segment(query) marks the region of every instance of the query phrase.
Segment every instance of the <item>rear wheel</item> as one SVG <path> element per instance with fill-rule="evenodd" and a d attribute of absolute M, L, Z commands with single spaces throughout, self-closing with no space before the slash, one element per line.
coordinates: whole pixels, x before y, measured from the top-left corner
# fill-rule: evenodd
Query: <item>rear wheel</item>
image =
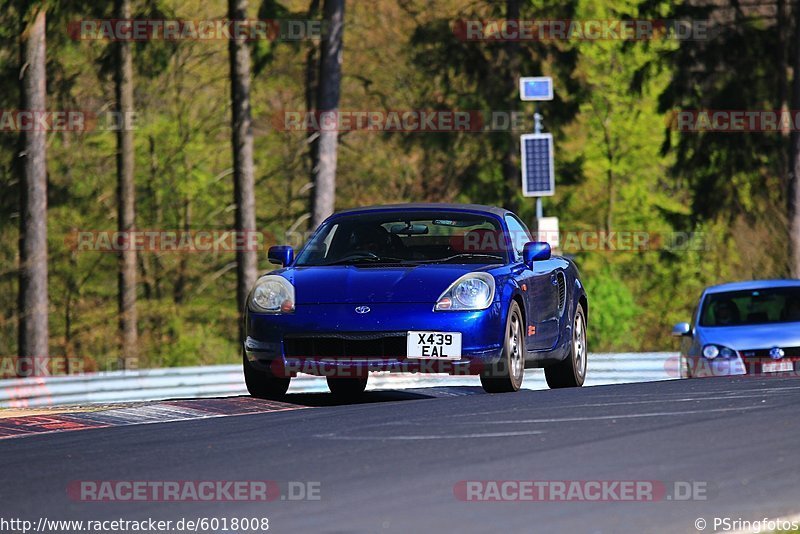
<path fill-rule="evenodd" d="M 258 398 L 275 400 L 283 398 L 287 391 L 290 383 L 290 378 L 286 377 L 277 377 L 267 370 L 255 369 L 243 354 L 243 368 L 246 387 L 251 396 Z"/>
<path fill-rule="evenodd" d="M 365 390 L 368 380 L 368 376 L 351 378 L 333 377 L 326 377 L 328 386 L 332 394 L 335 396 L 343 398 L 354 398 L 360 396 Z"/>
<path fill-rule="evenodd" d="M 584 383 L 587 366 L 586 319 L 582 305 L 578 303 L 572 331 L 572 341 L 570 345 L 570 353 L 567 358 L 557 364 L 545 368 L 545 377 L 550 388 L 580 387 Z"/>
<path fill-rule="evenodd" d="M 520 389 L 524 375 L 524 358 L 525 352 L 522 315 L 518 304 L 513 302 L 509 311 L 506 327 L 503 353 L 500 361 L 492 365 L 480 375 L 481 383 L 485 391 L 491 393 L 513 392 Z"/>

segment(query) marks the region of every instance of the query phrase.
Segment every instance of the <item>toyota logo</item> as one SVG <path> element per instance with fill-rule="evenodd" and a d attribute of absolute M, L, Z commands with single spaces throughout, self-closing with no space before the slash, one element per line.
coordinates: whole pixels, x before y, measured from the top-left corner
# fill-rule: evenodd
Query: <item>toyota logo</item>
<path fill-rule="evenodd" d="M 366 314 L 370 312 L 371 310 L 369 307 L 365 306 L 361 306 L 356 308 L 355 307 L 355 312 L 359 314 Z"/>
<path fill-rule="evenodd" d="M 774 347 L 770 350 L 769 354 L 772 359 L 781 359 L 785 354 L 784 350 L 778 347 Z"/>

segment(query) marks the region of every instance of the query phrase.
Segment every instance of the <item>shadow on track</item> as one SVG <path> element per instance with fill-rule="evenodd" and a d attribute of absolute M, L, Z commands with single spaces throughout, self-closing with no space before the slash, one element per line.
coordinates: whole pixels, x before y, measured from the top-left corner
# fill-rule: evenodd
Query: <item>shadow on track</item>
<path fill-rule="evenodd" d="M 428 399 L 442 397 L 462 396 L 466 395 L 483 394 L 482 387 L 462 386 L 450 386 L 448 387 L 417 388 L 409 390 L 389 390 L 367 391 L 354 398 L 341 398 L 327 392 L 303 393 L 288 393 L 280 402 L 307 407 L 324 407 L 378 403 Z"/>

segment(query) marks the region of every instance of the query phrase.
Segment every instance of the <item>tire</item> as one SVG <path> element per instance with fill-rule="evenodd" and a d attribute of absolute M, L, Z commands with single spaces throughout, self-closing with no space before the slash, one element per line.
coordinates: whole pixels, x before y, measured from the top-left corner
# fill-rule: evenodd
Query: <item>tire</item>
<path fill-rule="evenodd" d="M 244 354 L 243 357 L 243 368 L 246 387 L 251 396 L 256 398 L 272 400 L 278 400 L 284 397 L 288 389 L 291 379 L 287 377 L 276 377 L 271 372 L 254 369 Z"/>
<path fill-rule="evenodd" d="M 586 318 L 582 305 L 578 303 L 572 331 L 572 340 L 568 357 L 557 364 L 544 368 L 547 384 L 551 389 L 582 386 L 585 380 L 587 365 Z"/>
<path fill-rule="evenodd" d="M 329 389 L 334 396 L 345 399 L 351 399 L 356 398 L 364 393 L 368 380 L 368 376 L 351 378 L 333 377 L 328 376 L 326 379 Z"/>
<path fill-rule="evenodd" d="M 524 376 L 525 342 L 524 329 L 521 311 L 517 303 L 513 302 L 509 310 L 505 331 L 503 353 L 500 361 L 492 365 L 480 375 L 481 384 L 487 393 L 495 393 L 514 392 L 520 389 Z"/>

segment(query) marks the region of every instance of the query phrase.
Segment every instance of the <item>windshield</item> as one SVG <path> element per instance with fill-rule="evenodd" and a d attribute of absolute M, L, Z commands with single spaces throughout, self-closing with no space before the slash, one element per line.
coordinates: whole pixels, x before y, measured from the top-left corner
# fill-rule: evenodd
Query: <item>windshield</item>
<path fill-rule="evenodd" d="M 498 220 L 492 217 L 478 214 L 442 212 L 393 212 L 339 217 L 325 224 L 298 256 L 295 266 L 358 265 L 362 266 L 379 265 L 417 265 L 427 263 L 465 263 L 490 264 L 505 263 L 507 257 L 505 240 Z"/>
<path fill-rule="evenodd" d="M 700 322 L 700 326 L 734 326 L 792 322 L 800 322 L 800 286 L 796 287 L 786 287 L 708 294 L 704 300 Z"/>

